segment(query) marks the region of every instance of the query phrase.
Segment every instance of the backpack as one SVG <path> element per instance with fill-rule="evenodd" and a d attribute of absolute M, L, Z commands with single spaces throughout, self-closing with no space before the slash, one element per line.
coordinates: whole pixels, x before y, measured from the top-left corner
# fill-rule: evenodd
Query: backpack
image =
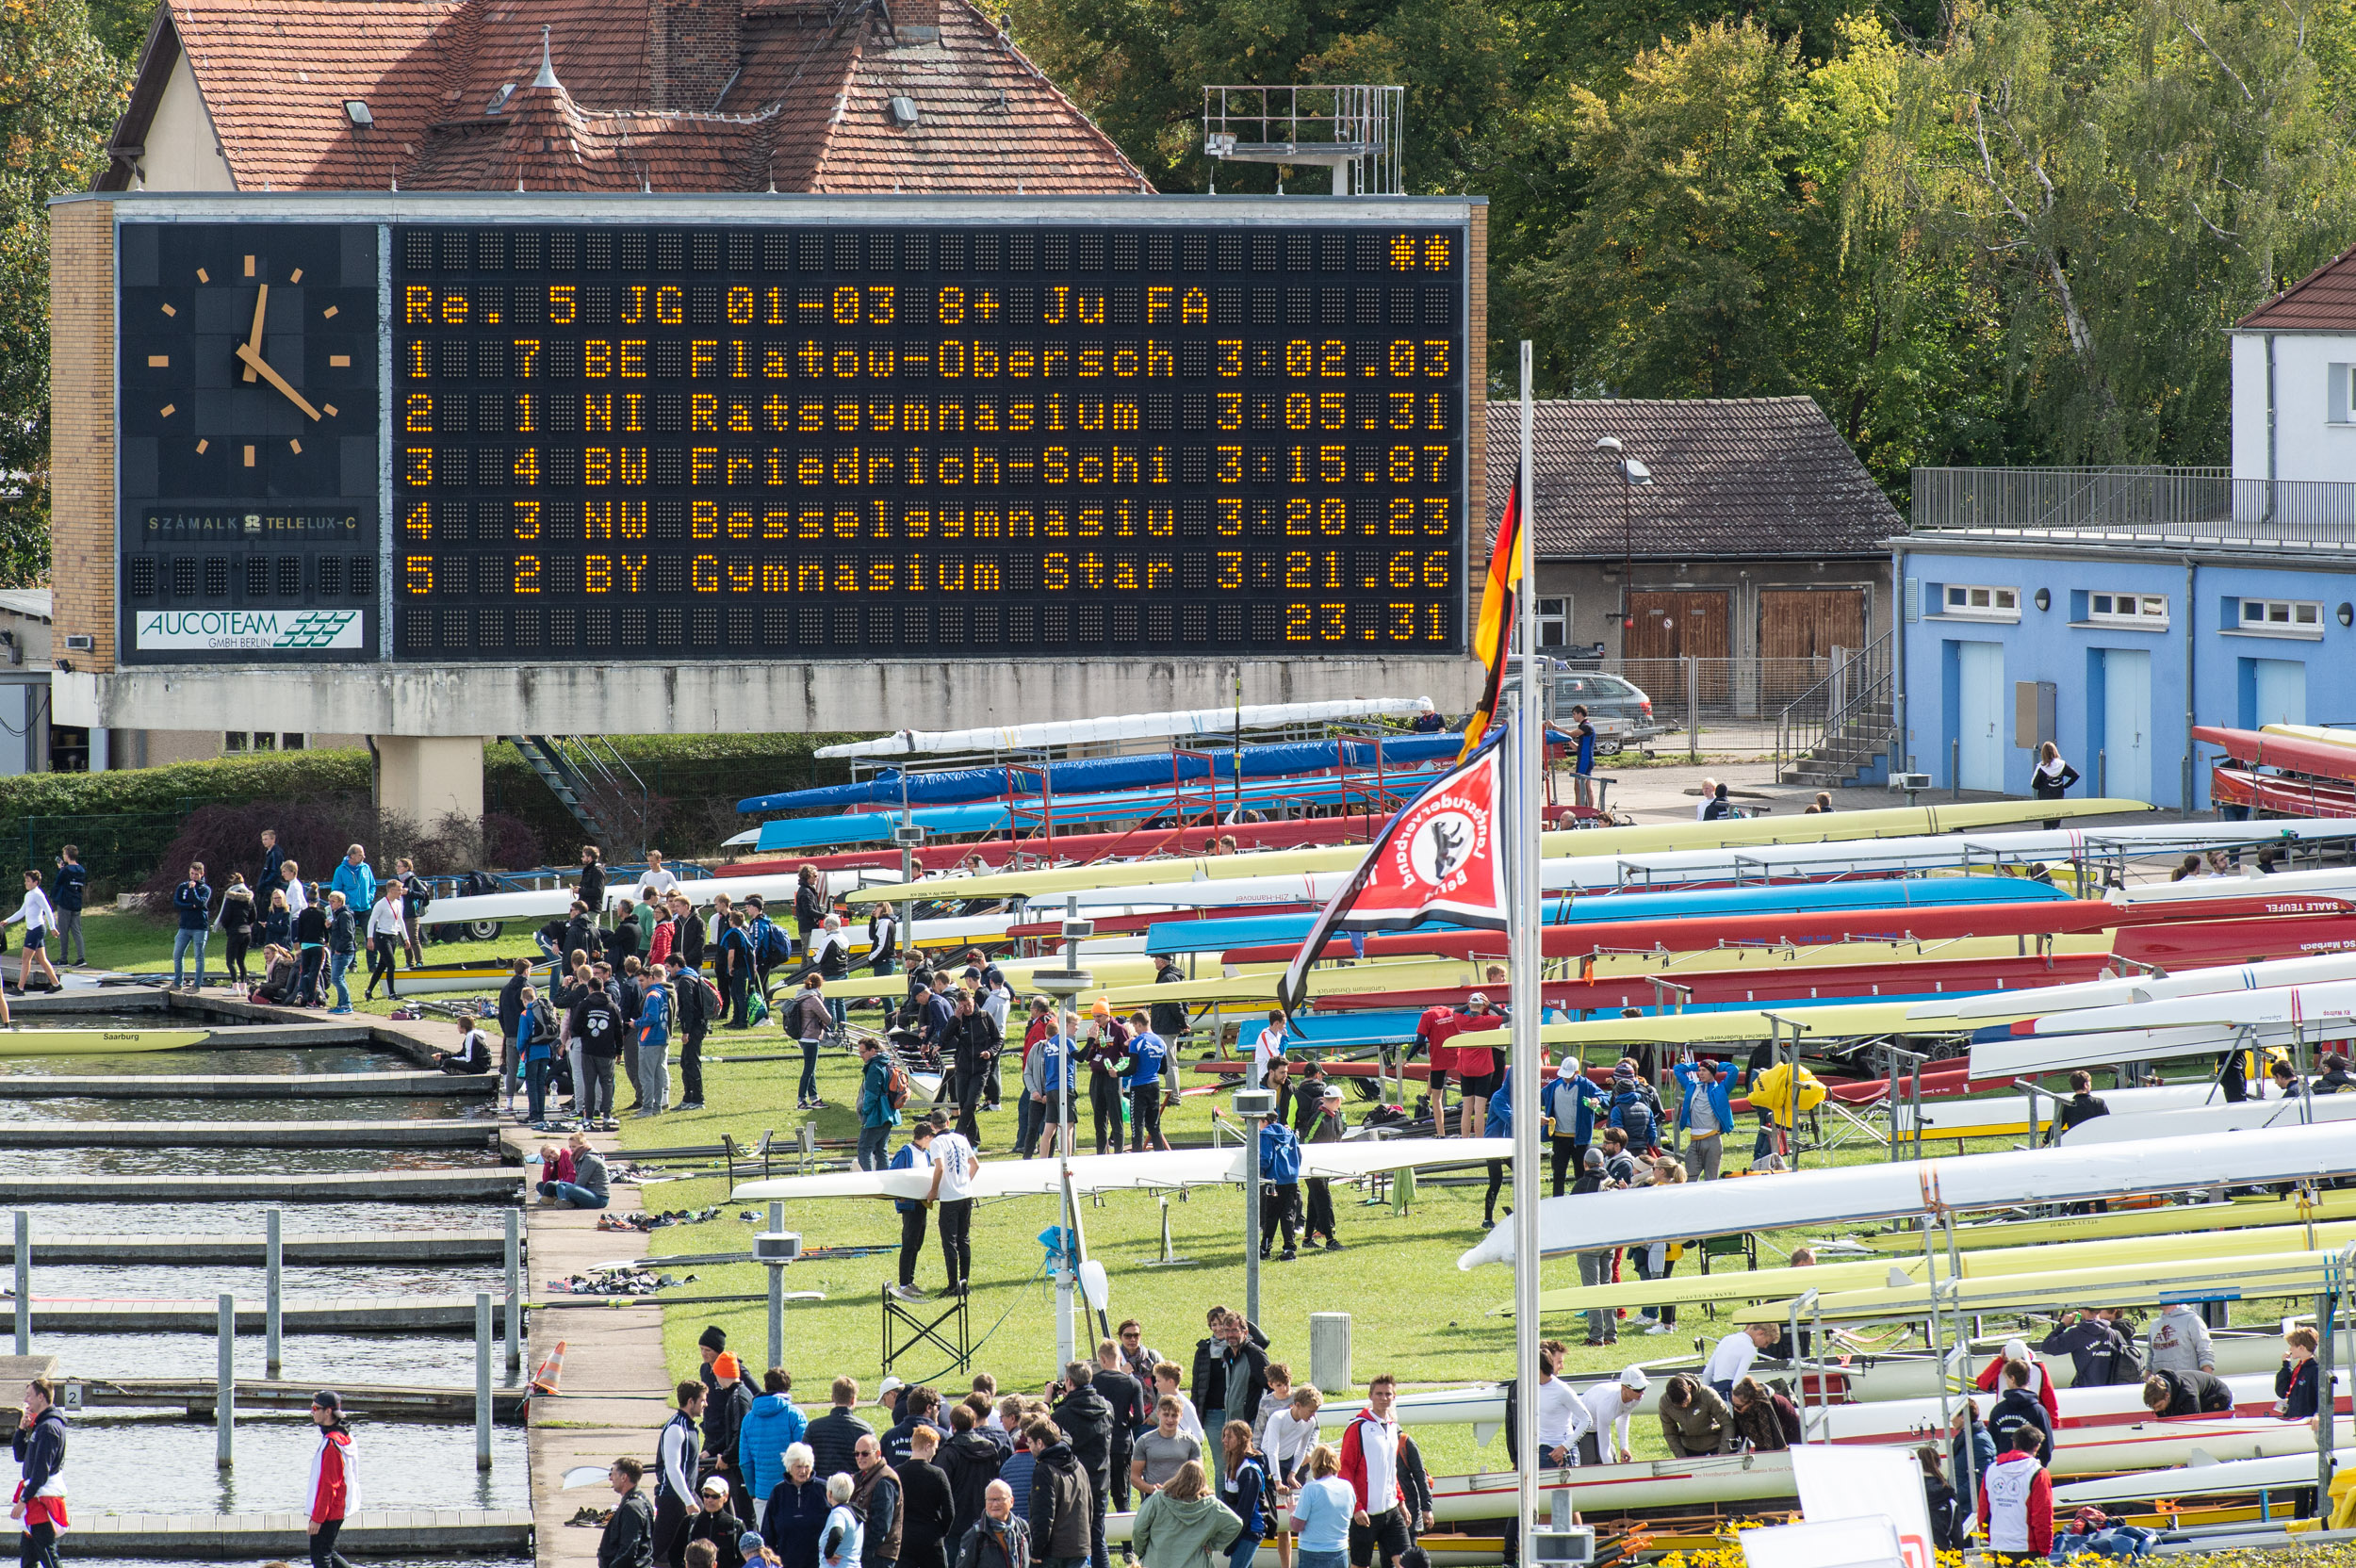
<path fill-rule="evenodd" d="M 910 1097 L 911 1082 L 905 1069 L 895 1060 L 890 1064 L 884 1093 L 887 1103 L 895 1111 L 905 1107 Z"/>
<path fill-rule="evenodd" d="M 783 963 L 791 955 L 791 941 L 783 930 L 773 923 L 767 923 L 757 928 L 753 934 L 756 940 L 756 963 L 764 969 Z"/>
<path fill-rule="evenodd" d="M 2148 1376 L 2136 1336 L 2113 1328 L 2115 1347 L 2110 1380 L 2113 1385 L 2140 1384 Z"/>
<path fill-rule="evenodd" d="M 1650 1149 L 1657 1141 L 1657 1123 L 1651 1105 L 1640 1090 L 1622 1090 L 1613 1097 L 1609 1118 L 1610 1124 L 1620 1127 L 1627 1135 L 1629 1146 L 1635 1149 Z"/>
<path fill-rule="evenodd" d="M 1279 1184 L 1294 1184 L 1300 1179 L 1301 1165 L 1301 1147 L 1299 1137 L 1290 1128 L 1272 1122 L 1266 1125 L 1262 1135 L 1261 1178 L 1265 1182 Z"/>

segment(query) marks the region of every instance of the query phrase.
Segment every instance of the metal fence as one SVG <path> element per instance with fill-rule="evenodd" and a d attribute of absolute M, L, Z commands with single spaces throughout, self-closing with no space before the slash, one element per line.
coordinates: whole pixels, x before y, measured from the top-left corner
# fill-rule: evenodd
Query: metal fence
<path fill-rule="evenodd" d="M 0 885 L 15 886 L 27 869 L 52 873 L 60 846 L 74 843 L 94 890 L 130 889 L 146 880 L 181 830 L 196 802 L 188 801 L 180 811 L 28 817 L 18 819 L 15 830 L 0 841 Z"/>
<path fill-rule="evenodd" d="M 1807 658 L 1603 658 L 1549 673 L 1546 705 L 1548 719 L 1564 719 L 1574 704 L 1585 703 L 1603 735 L 1627 734 L 1629 746 L 1652 752 L 1736 752 L 1768 756 L 1797 725 L 1820 735 L 1865 699 L 1876 670 L 1887 671 L 1887 636 L 1877 645 L 1880 664 L 1869 666 L 1863 650 L 1834 649 L 1830 654 Z M 1614 685 L 1583 678 L 1595 675 L 1615 676 L 1636 687 L 1651 704 L 1650 721 L 1641 720 L 1635 700 Z"/>
<path fill-rule="evenodd" d="M 1925 468 L 1913 470 L 1911 524 L 1916 531 L 1970 531 L 1997 536 L 2029 534 L 2116 542 L 2168 544 L 2238 544 L 2356 548 L 2356 482 L 2236 479 L 2224 467 Z"/>

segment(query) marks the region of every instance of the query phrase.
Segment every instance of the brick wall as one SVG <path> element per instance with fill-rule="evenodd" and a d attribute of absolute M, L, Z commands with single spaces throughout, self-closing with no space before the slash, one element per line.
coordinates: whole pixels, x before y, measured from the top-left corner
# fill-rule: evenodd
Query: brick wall
<path fill-rule="evenodd" d="M 51 364 L 53 493 L 52 571 L 57 653 L 84 671 L 111 672 L 115 659 L 115 487 L 113 207 L 105 201 L 81 201 L 51 209 Z M 65 652 L 67 634 L 88 634 L 94 639 L 92 652 Z"/>
<path fill-rule="evenodd" d="M 661 0 L 658 24 L 649 34 L 649 84 L 655 108 L 691 112 L 710 112 L 741 66 L 741 8 L 739 0 Z"/>

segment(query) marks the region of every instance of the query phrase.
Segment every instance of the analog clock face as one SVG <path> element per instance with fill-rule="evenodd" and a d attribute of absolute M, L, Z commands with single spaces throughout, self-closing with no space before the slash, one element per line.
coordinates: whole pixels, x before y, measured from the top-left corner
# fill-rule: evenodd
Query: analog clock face
<path fill-rule="evenodd" d="M 125 623 L 122 655 L 132 662 L 249 656 L 363 657 L 373 643 L 380 545 L 378 254 L 375 226 L 273 223 L 143 223 L 126 220 L 118 228 L 119 591 Z"/>

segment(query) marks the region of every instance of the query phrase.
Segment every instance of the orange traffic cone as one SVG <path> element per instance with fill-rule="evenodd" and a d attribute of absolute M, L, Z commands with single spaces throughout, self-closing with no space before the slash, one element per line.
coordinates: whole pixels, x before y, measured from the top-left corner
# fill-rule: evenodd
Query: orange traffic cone
<path fill-rule="evenodd" d="M 545 1358 L 535 1371 L 530 1385 L 533 1392 L 554 1396 L 560 1393 L 559 1383 L 567 1342 L 560 1341 L 556 1348 Z"/>

